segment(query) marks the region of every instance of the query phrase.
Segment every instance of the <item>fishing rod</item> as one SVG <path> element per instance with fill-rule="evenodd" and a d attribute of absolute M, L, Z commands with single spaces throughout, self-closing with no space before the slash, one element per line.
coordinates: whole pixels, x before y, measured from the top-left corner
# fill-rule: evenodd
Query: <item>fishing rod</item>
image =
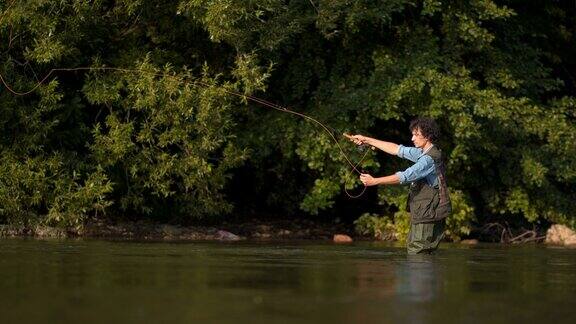
<path fill-rule="evenodd" d="M 365 152 L 359 162 L 355 164 L 349 158 L 336 137 L 337 132 L 331 127 L 310 116 L 255 96 L 244 94 L 230 89 L 222 88 L 221 90 L 226 93 L 240 98 L 254 102 L 271 109 L 301 117 L 321 127 L 331 138 L 337 146 L 341 154 L 345 160 L 351 167 L 350 171 L 345 179 L 344 188 L 347 195 L 351 198 L 358 198 L 363 195 L 367 187 L 366 184 L 360 194 L 356 195 L 351 195 L 346 188 L 350 175 L 354 172 L 360 174 L 364 173 L 358 169 L 358 166 L 363 162 L 370 150 L 375 150 L 373 146 L 368 146 L 370 149 L 366 150 L 366 145 L 362 144 L 357 147 L 361 150 L 365 150 Z M 10 86 L 6 81 L 3 75 L 0 72 L 0 81 L 5 86 L 8 91 L 17 96 L 25 96 L 32 93 L 48 80 L 53 73 L 60 72 L 95 71 L 109 71 L 125 73 L 129 73 L 146 74 L 157 77 L 171 78 L 176 80 L 181 83 L 185 83 L 208 88 L 210 84 L 198 80 L 188 81 L 183 77 L 179 77 L 164 73 L 145 71 L 134 69 L 111 67 L 77 67 L 75 68 L 56 68 L 52 69 L 30 89 L 23 92 L 17 91 Z M 341 134 L 352 141 L 351 136 L 345 133 Z"/>

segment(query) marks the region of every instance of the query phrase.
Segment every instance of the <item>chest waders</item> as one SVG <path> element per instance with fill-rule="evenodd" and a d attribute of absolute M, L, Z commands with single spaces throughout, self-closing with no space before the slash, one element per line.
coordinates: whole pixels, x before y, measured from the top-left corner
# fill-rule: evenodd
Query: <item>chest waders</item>
<path fill-rule="evenodd" d="M 437 248 L 444 235 L 445 219 L 451 212 L 452 209 L 446 179 L 445 167 L 441 151 L 433 145 L 428 151 L 424 153 L 433 159 L 438 182 L 437 186 L 432 186 L 427 183 L 425 178 L 419 180 L 411 184 L 408 200 L 407 210 L 411 213 L 411 224 L 407 242 L 408 253 L 430 253 Z"/>

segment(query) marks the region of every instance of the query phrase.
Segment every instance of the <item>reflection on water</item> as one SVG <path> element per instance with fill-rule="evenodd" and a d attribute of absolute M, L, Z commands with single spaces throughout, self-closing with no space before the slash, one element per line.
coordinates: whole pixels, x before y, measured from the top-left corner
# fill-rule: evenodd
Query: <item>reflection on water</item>
<path fill-rule="evenodd" d="M 437 267 L 433 256 L 427 255 L 406 255 L 407 261 L 397 267 L 397 272 L 398 283 L 396 288 L 396 292 L 399 297 L 409 302 L 424 302 L 433 300 L 441 287 L 438 284 L 442 282 L 441 273 Z"/>
<path fill-rule="evenodd" d="M 46 241 L 13 239 L 0 241 L 0 323 L 125 323 L 160 322 L 165 323 L 215 322 L 284 323 L 289 322 L 392 323 L 472 323 L 525 321 L 566 323 L 576 315 L 576 250 L 535 247 L 507 247 L 496 245 L 482 245 L 472 248 L 445 247 L 433 255 L 407 255 L 403 248 L 373 243 L 359 243 L 352 245 L 339 245 L 311 243 L 238 243 L 228 244 L 206 243 L 154 243 L 87 241 Z"/>

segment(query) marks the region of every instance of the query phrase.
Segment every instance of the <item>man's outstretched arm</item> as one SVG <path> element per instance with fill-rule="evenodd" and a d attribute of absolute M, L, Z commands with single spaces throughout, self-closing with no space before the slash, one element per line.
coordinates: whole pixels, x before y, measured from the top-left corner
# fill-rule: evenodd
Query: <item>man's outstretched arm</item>
<path fill-rule="evenodd" d="M 366 144 L 377 148 L 389 154 L 394 155 L 398 155 L 399 145 L 391 142 L 388 142 L 369 137 L 361 135 L 352 135 L 344 134 L 345 138 L 346 137 L 358 145 Z"/>

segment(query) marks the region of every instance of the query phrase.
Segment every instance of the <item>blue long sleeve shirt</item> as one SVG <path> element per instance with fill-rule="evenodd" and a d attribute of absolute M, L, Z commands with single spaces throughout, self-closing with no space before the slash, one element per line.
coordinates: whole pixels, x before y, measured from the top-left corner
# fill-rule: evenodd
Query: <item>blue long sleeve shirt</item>
<path fill-rule="evenodd" d="M 427 183 L 431 186 L 438 186 L 438 180 L 433 159 L 428 155 L 424 154 L 423 150 L 415 147 L 406 147 L 402 145 L 399 145 L 398 154 L 399 157 L 415 162 L 415 164 L 403 171 L 395 173 L 399 176 L 400 184 L 411 183 L 420 179 L 425 178 Z"/>

